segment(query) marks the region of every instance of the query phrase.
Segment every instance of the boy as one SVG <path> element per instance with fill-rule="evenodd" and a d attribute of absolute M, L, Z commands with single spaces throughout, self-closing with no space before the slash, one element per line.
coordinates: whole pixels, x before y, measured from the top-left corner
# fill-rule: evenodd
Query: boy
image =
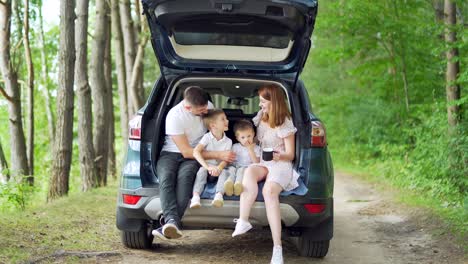
<path fill-rule="evenodd" d="M 254 163 L 258 163 L 260 161 L 259 157 L 260 157 L 261 150 L 259 146 L 255 144 L 254 140 L 255 134 L 254 129 L 252 124 L 249 120 L 243 119 L 236 122 L 234 126 L 234 131 L 236 138 L 239 143 L 233 144 L 232 150 L 236 155 L 236 159 L 233 164 L 234 165 L 229 167 L 229 171 L 231 176 L 225 183 L 224 187 L 226 195 L 230 196 L 233 194 L 237 196 L 241 194 L 243 189 L 242 184 L 243 175 L 244 171 L 250 164 Z"/>
<path fill-rule="evenodd" d="M 205 134 L 194 149 L 193 155 L 200 164 L 201 166 L 197 173 L 193 189 L 193 196 L 191 200 L 190 208 L 201 208 L 200 195 L 206 185 L 208 173 L 213 176 L 218 177 L 215 196 L 212 202 L 212 206 L 217 207 L 222 207 L 224 203 L 223 199 L 224 191 L 224 184 L 230 173 L 225 168 L 228 162 L 224 161 L 220 163 L 215 159 L 205 160 L 202 155 L 202 151 L 223 151 L 230 150 L 232 146 L 232 140 L 227 137 L 224 132 L 228 130 L 228 123 L 229 123 L 223 110 L 219 109 L 208 110 L 207 114 L 203 115 L 203 121 L 209 132 Z"/>

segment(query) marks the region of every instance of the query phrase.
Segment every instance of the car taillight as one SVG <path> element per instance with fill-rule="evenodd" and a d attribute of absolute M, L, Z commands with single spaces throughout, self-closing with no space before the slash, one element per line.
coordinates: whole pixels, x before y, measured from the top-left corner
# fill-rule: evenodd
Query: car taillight
<path fill-rule="evenodd" d="M 304 206 L 306 210 L 310 213 L 315 214 L 321 213 L 325 210 L 326 206 L 325 204 L 305 204 Z"/>
<path fill-rule="evenodd" d="M 123 194 L 123 202 L 126 204 L 134 205 L 138 203 L 138 202 L 141 198 L 141 196 L 131 195 Z"/>
<path fill-rule="evenodd" d="M 312 121 L 311 142 L 312 147 L 322 147 L 326 146 L 326 133 L 325 128 L 321 122 L 317 121 Z"/>
<path fill-rule="evenodd" d="M 140 115 L 135 115 L 129 122 L 129 139 L 136 140 L 140 140 L 141 138 L 141 122 L 142 116 Z"/>

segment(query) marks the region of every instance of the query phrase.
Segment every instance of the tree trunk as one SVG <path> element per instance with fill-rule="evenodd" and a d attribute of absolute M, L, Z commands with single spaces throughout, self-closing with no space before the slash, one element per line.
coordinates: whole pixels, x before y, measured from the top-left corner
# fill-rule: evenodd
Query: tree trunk
<path fill-rule="evenodd" d="M 52 108 L 51 96 L 50 91 L 48 73 L 47 56 L 46 58 L 43 24 L 42 7 L 39 7 L 39 27 L 40 25 L 39 32 L 40 51 L 41 55 L 41 77 L 44 87 L 43 91 L 46 105 L 45 104 L 47 118 L 48 122 L 48 128 L 49 132 L 50 144 L 52 146 L 54 141 L 55 131 L 55 120 Z"/>
<path fill-rule="evenodd" d="M 404 86 L 405 98 L 405 102 L 406 110 L 409 114 L 410 108 L 409 110 L 410 105 L 408 87 L 407 69 L 406 66 L 406 56 L 405 47 L 403 43 L 400 43 L 401 48 L 402 50 L 401 51 L 402 69 L 401 73 L 403 81 Z"/>
<path fill-rule="evenodd" d="M 107 169 L 108 171 L 107 175 L 109 175 L 113 178 L 115 178 L 116 170 L 116 161 L 114 144 L 115 138 L 114 116 L 113 97 L 112 72 L 111 44 L 111 33 L 109 29 L 106 40 L 104 64 L 105 77 L 107 90 L 109 95 L 106 98 L 108 99 L 107 103 L 109 118 L 108 117 L 109 127 L 109 133 L 108 138 L 109 142 L 108 147 L 108 165 Z M 111 21 L 108 19 L 108 27 L 110 30 L 110 25 Z M 107 185 L 107 176 L 105 182 Z"/>
<path fill-rule="evenodd" d="M 20 66 L 23 61 L 22 59 L 22 55 L 18 54 L 21 50 L 20 51 L 19 46 L 21 46 L 23 42 L 23 24 L 22 26 L 23 21 L 21 17 L 21 0 L 12 0 L 12 5 L 13 17 L 11 18 L 11 22 L 13 26 L 16 30 L 16 34 L 13 34 L 11 37 L 10 42 L 12 42 L 14 47 L 12 51 L 12 63 L 14 68 L 16 69 L 20 69 Z"/>
<path fill-rule="evenodd" d="M 13 176 L 20 175 L 29 175 L 25 141 L 22 121 L 21 98 L 19 86 L 18 85 L 17 74 L 16 70 L 12 67 L 12 63 L 10 53 L 10 41 L 11 19 L 11 0 L 4 0 L 0 5 L 0 70 L 4 81 L 5 89 L 0 87 L 0 91 L 8 100 L 9 125 L 11 154 L 11 171 Z"/>
<path fill-rule="evenodd" d="M 127 90 L 128 106 L 128 111 L 129 117 L 135 113 L 133 109 L 138 108 L 138 105 L 134 106 L 132 105 L 135 100 L 139 100 L 132 98 L 134 93 L 130 90 L 130 84 L 132 76 L 132 72 L 135 58 L 136 54 L 135 49 L 135 30 L 133 25 L 133 21 L 131 15 L 130 0 L 123 0 L 119 3 L 121 19 L 121 24 L 123 36 L 125 65 L 126 71 Z"/>
<path fill-rule="evenodd" d="M 108 33 L 108 7 L 105 0 L 96 0 L 96 11 L 94 39 L 93 43 L 91 65 L 91 82 L 93 101 L 93 111 L 95 115 L 94 132 L 93 131 L 94 137 L 93 142 L 96 155 L 95 162 L 97 172 L 98 186 L 104 186 L 107 175 L 108 148 L 109 122 L 109 116 L 107 104 L 109 94 L 105 77 L 105 71 L 104 64 L 106 40 Z"/>
<path fill-rule="evenodd" d="M 113 108 L 112 107 L 112 111 L 110 111 L 110 117 L 109 122 L 110 120 L 109 133 L 109 142 L 108 149 L 109 147 L 108 167 L 108 174 L 114 179 L 116 179 L 116 163 L 115 142 L 115 120 Z M 113 98 L 109 96 L 110 102 L 108 103 L 113 104 L 112 99 Z M 110 92 L 112 93 L 112 89 Z"/>
<path fill-rule="evenodd" d="M 132 70 L 132 74 L 129 89 L 131 91 L 133 103 L 132 101 L 133 111 L 135 114 L 143 104 L 140 92 L 142 89 L 141 85 L 141 81 L 143 77 L 143 60 L 145 48 L 146 44 L 148 40 L 148 36 L 146 34 L 142 34 L 138 48 L 137 53 Z M 139 16 L 141 23 L 142 27 L 142 31 L 145 32 L 145 28 L 146 23 L 142 20 L 142 15 Z"/>
<path fill-rule="evenodd" d="M 445 0 L 444 10 L 445 18 L 445 23 L 446 27 L 445 32 L 445 39 L 447 48 L 446 55 L 447 59 L 446 82 L 446 88 L 448 120 L 449 125 L 451 132 L 457 126 L 460 120 L 460 106 L 453 102 L 460 99 L 460 88 L 458 84 L 456 84 L 457 77 L 459 73 L 458 48 L 454 47 L 456 40 L 456 34 L 455 30 L 456 20 L 456 3 L 449 0 Z"/>
<path fill-rule="evenodd" d="M 111 0 L 112 30 L 114 50 L 115 50 L 115 60 L 117 72 L 118 89 L 120 106 L 120 118 L 122 138 L 124 142 L 127 142 L 128 132 L 128 108 L 127 93 L 126 74 L 124 56 L 123 42 L 121 25 L 119 8 L 118 4 L 118 0 Z"/>
<path fill-rule="evenodd" d="M 142 105 L 142 101 L 140 99 L 139 90 L 138 92 L 140 85 L 140 80 L 143 76 L 143 64 L 144 50 L 149 37 L 145 36 L 142 36 L 142 39 L 138 47 L 138 50 L 136 58 L 134 64 L 132 74 L 129 90 L 131 91 L 132 95 L 133 102 L 132 104 L 133 108 L 133 112 L 136 113 L 141 105 Z"/>
<path fill-rule="evenodd" d="M 433 0 L 432 3 L 435 13 L 435 18 L 436 22 L 442 22 L 444 19 L 444 0 Z"/>
<path fill-rule="evenodd" d="M 135 0 L 134 2 L 135 6 L 135 10 L 136 14 L 139 19 L 136 20 L 136 31 L 137 36 L 143 37 L 146 33 L 146 20 L 145 16 L 141 13 L 142 8 L 140 0 Z M 146 98 L 144 86 L 144 64 L 142 63 L 140 67 L 141 74 L 139 80 L 138 86 L 137 89 L 141 105 L 139 105 L 138 110 L 144 103 L 144 99 Z M 139 42 L 137 37 L 135 40 L 135 45 L 136 45 L 140 44 L 141 40 Z M 147 45 L 145 44 L 144 48 Z M 137 53 L 138 55 L 138 50 Z"/>
<path fill-rule="evenodd" d="M 400 56 L 401 58 L 401 74 L 404 87 L 405 100 L 405 104 L 407 113 L 409 113 L 409 107 L 410 105 L 408 87 L 409 87 L 408 82 L 407 74 L 406 55 L 406 47 L 404 43 L 405 39 L 401 37 L 395 41 L 398 43 L 401 50 Z M 400 18 L 398 10 L 398 3 L 394 0 L 393 2 L 393 6 L 395 14 L 395 19 L 399 20 Z M 396 36 L 401 36 L 400 32 L 397 32 Z"/>
<path fill-rule="evenodd" d="M 135 22 L 135 33 L 136 31 L 135 40 L 135 45 L 138 45 L 138 40 L 137 36 L 139 36 L 142 32 L 142 23 L 141 19 L 137 19 Z M 139 0 L 134 0 L 135 9 L 136 17 L 139 18 L 140 18 L 141 14 L 141 7 L 140 5 L 141 1 Z"/>
<path fill-rule="evenodd" d="M 76 44 L 76 53 L 77 59 L 75 63 L 75 80 L 78 99 L 78 126 L 79 148 L 79 152 L 80 172 L 82 180 L 81 189 L 83 191 L 88 191 L 96 186 L 96 173 L 94 161 L 95 157 L 93 144 L 92 125 L 91 94 L 91 90 L 88 81 L 87 64 L 87 43 L 88 21 L 88 12 L 89 0 L 77 0 L 77 6 L 76 8 L 77 16 L 75 28 Z"/>
<path fill-rule="evenodd" d="M 24 37 L 25 57 L 26 61 L 28 78 L 27 85 L 27 101 L 28 99 L 27 105 L 28 109 L 27 124 L 28 137 L 27 138 L 27 154 L 29 171 L 29 175 L 27 179 L 28 184 L 32 186 L 34 185 L 34 69 L 31 54 L 29 39 L 29 0 L 24 0 L 24 18 L 23 25 L 24 31 L 23 33 Z"/>
<path fill-rule="evenodd" d="M 74 7 L 75 9 L 75 0 L 60 0 L 60 26 L 59 71 L 59 82 L 57 100 L 57 127 L 54 143 L 54 150 L 50 182 L 49 186 L 48 201 L 68 194 L 69 186 L 69 175 L 72 155 L 73 125 L 73 112 L 74 104 L 73 100 L 74 96 L 73 86 L 74 76 L 75 50 L 74 22 L 75 18 Z"/>
<path fill-rule="evenodd" d="M 0 184 L 4 184 L 8 182 L 10 177 L 9 175 L 8 166 L 3 150 L 1 142 L 0 143 Z"/>

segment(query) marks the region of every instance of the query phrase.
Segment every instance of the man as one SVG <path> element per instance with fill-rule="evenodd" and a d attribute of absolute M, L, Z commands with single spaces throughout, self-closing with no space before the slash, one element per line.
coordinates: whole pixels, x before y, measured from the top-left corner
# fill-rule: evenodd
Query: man
<path fill-rule="evenodd" d="M 159 178 L 161 206 L 163 210 L 164 224 L 163 226 L 153 231 L 153 235 L 162 238 L 168 238 L 173 239 L 182 237 L 180 229 L 180 222 L 187 206 L 191 195 L 195 176 L 200 166 L 193 156 L 193 149 L 198 143 L 207 130 L 202 121 L 201 115 L 206 114 L 208 109 L 213 108 L 213 104 L 208 101 L 208 95 L 204 90 L 197 86 L 189 86 L 184 92 L 184 100 L 172 108 L 168 113 L 166 119 L 166 135 L 165 140 L 156 168 L 156 173 Z M 209 159 L 216 159 L 231 162 L 235 159 L 235 154 L 231 151 L 206 151 L 202 153 L 204 158 Z"/>

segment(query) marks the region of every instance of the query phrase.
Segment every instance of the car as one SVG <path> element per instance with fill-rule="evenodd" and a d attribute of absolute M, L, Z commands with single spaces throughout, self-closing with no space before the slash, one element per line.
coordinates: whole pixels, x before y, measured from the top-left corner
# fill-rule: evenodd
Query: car
<path fill-rule="evenodd" d="M 128 150 L 123 165 L 121 181 L 118 193 L 116 224 L 121 233 L 123 244 L 130 248 L 141 249 L 151 247 L 153 241 L 152 230 L 160 226 L 162 211 L 159 195 L 159 182 L 155 167 L 165 138 L 165 118 L 169 110 L 182 100 L 184 88 L 194 85 L 201 87 L 208 93 L 214 106 L 224 110 L 230 122 L 230 128 L 226 135 L 236 143 L 231 127 L 236 120 L 254 117 L 259 109 L 258 88 L 265 84 L 276 84 L 284 90 L 292 115 L 293 122 L 296 127 L 294 168 L 300 175 L 298 188 L 280 194 L 280 206 L 284 237 L 290 239 L 296 244 L 300 255 L 312 257 L 324 257 L 327 253 L 333 234 L 333 199 L 334 177 L 332 160 L 328 148 L 325 128 L 322 121 L 312 112 L 310 98 L 304 83 L 299 77 L 308 56 L 317 12 L 318 2 L 311 0 L 294 0 L 288 1 L 264 0 L 142 0 L 143 8 L 150 29 L 152 45 L 159 64 L 160 73 L 145 104 L 129 122 Z M 201 197 L 202 209 L 188 209 L 181 221 L 184 229 L 197 229 L 234 228 L 233 219 L 239 216 L 239 196 L 226 197 L 223 208 L 214 208 L 209 205 L 214 196 L 214 182 L 209 181 Z M 269 228 L 263 197 L 260 190 L 257 199 L 252 208 L 250 221 L 256 229 Z"/>

